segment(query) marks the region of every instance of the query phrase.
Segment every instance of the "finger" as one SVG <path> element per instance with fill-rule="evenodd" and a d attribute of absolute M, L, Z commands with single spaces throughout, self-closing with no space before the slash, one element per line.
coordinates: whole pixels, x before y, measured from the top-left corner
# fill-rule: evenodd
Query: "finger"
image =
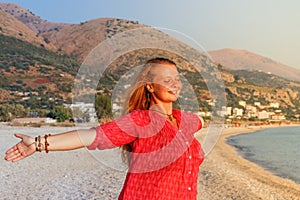
<path fill-rule="evenodd" d="M 10 149 L 6 151 L 6 154 L 9 154 L 13 152 L 18 149 L 16 145 L 10 148 Z"/>
<path fill-rule="evenodd" d="M 19 155 L 14 155 L 10 157 L 5 160 L 13 162 L 16 160 L 21 156 Z"/>
<path fill-rule="evenodd" d="M 14 155 L 18 153 L 19 153 L 19 152 L 18 148 L 14 148 L 16 147 L 12 148 L 8 151 L 6 152 L 6 156 Z"/>
<path fill-rule="evenodd" d="M 6 159 L 4 160 L 11 161 L 15 159 L 20 156 L 22 155 L 19 153 L 13 154 L 15 153 L 8 155 L 4 158 Z"/>
<path fill-rule="evenodd" d="M 20 160 L 21 160 L 27 156 L 23 156 L 21 155 L 19 156 L 15 157 L 17 158 L 12 159 L 12 162 L 16 162 Z"/>
<path fill-rule="evenodd" d="M 25 135 L 21 134 L 15 134 L 14 133 L 15 137 L 22 139 L 23 139 Z"/>
<path fill-rule="evenodd" d="M 20 157 L 24 158 L 26 157 L 26 153 L 24 151 L 17 149 L 19 150 L 17 150 L 6 156 L 6 160 L 11 161 L 12 161 L 19 158 Z"/>
<path fill-rule="evenodd" d="M 19 149 L 18 149 L 17 145 L 13 147 L 6 152 L 6 157 L 10 157 L 19 153 L 20 153 Z"/>
<path fill-rule="evenodd" d="M 19 153 L 23 156 L 26 156 L 26 154 L 23 148 L 21 148 L 23 147 L 19 145 L 18 148 L 17 153 Z"/>
<path fill-rule="evenodd" d="M 16 150 L 12 153 L 15 154 L 15 155 L 21 153 L 19 149 Z"/>

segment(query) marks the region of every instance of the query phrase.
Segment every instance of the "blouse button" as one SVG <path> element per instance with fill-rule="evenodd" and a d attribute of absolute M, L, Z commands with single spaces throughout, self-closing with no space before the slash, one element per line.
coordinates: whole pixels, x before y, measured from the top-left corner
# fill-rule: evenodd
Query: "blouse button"
<path fill-rule="evenodd" d="M 189 170 L 188 174 L 192 174 L 191 170 L 190 172 Z"/>
<path fill-rule="evenodd" d="M 190 142 L 186 141 L 186 144 L 189 145 L 189 143 Z"/>
<path fill-rule="evenodd" d="M 182 131 L 180 128 L 179 130 L 180 134 Z"/>
<path fill-rule="evenodd" d="M 191 191 L 191 187 L 186 188 L 190 191 Z"/>
<path fill-rule="evenodd" d="M 187 158 L 192 159 L 192 156 L 191 155 Z"/>

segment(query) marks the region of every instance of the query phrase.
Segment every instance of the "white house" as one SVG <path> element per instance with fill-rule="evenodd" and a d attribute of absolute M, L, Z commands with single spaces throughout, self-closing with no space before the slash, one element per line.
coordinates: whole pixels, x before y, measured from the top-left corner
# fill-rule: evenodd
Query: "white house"
<path fill-rule="evenodd" d="M 269 119 L 270 117 L 270 116 L 269 112 L 268 112 L 264 110 L 259 112 L 258 113 L 258 119 Z"/>
<path fill-rule="evenodd" d="M 277 102 L 273 103 L 270 103 L 270 107 L 277 108 L 279 108 L 279 103 Z"/>
<path fill-rule="evenodd" d="M 239 105 L 240 105 L 244 107 L 246 106 L 246 101 L 239 101 Z"/>
<path fill-rule="evenodd" d="M 232 107 L 226 107 L 226 115 L 230 116 L 231 114 L 232 116 Z"/>
<path fill-rule="evenodd" d="M 243 109 L 235 108 L 233 110 L 233 115 L 236 116 L 242 116 L 243 114 Z"/>

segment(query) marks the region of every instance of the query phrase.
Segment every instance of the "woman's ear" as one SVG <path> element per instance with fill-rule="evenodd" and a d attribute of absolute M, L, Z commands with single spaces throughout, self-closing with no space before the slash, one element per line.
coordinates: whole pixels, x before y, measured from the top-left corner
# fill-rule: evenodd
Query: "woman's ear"
<path fill-rule="evenodd" d="M 147 90 L 151 93 L 155 91 L 154 90 L 152 84 L 146 84 L 146 86 Z"/>

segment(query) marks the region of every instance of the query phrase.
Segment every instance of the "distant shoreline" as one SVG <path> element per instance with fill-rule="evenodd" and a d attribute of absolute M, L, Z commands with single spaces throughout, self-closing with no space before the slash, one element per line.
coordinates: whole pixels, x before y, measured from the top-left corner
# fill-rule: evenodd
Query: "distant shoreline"
<path fill-rule="evenodd" d="M 199 186 L 199 199 L 221 199 L 226 196 L 230 199 L 300 199 L 300 185 L 290 179 L 286 179 L 275 175 L 256 164 L 238 155 L 237 149 L 226 142 L 228 137 L 243 134 L 250 133 L 269 128 L 274 128 L 295 126 L 299 126 L 298 124 L 294 125 L 270 126 L 256 126 L 224 128 L 217 143 L 211 153 L 206 157 L 204 162 L 200 168 L 200 174 L 198 188 Z"/>
<path fill-rule="evenodd" d="M 236 155 L 242 158 L 255 164 L 259 167 L 262 168 L 267 171 L 272 173 L 275 177 L 276 176 L 284 179 L 286 179 L 278 175 L 274 174 L 270 171 L 264 168 L 255 162 L 242 156 L 241 156 L 237 154 L 241 151 L 238 148 L 232 145 L 227 142 L 230 137 L 238 135 L 248 134 L 257 133 L 255 132 L 260 131 L 268 129 L 286 128 L 289 127 L 300 127 L 300 125 L 298 124 L 290 124 L 292 125 L 270 126 L 264 126 L 257 129 L 254 127 L 255 130 L 247 132 L 242 132 L 235 134 L 231 134 L 227 135 L 224 139 L 225 143 L 230 146 L 236 151 Z M 297 182 L 291 179 L 290 180 L 300 185 L 300 183 Z"/>

